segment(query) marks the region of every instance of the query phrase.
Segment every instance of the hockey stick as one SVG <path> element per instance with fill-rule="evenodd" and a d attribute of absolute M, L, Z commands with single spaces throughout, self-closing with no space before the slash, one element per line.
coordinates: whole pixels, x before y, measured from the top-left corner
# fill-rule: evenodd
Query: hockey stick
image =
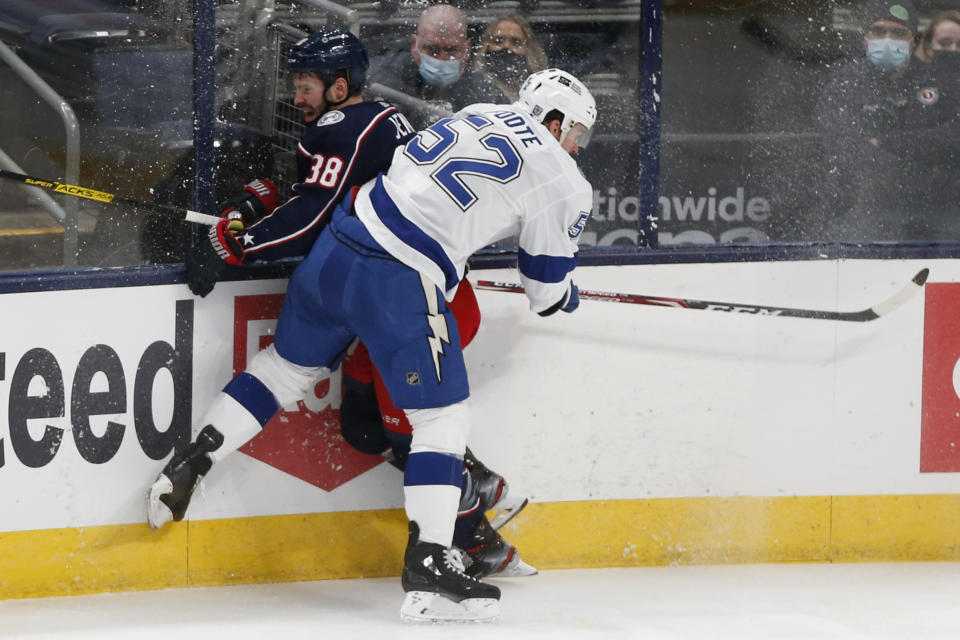
<path fill-rule="evenodd" d="M 929 274 L 929 269 L 925 268 L 920 271 L 898 292 L 886 300 L 867 309 L 847 312 L 792 308 L 723 302 L 714 302 L 694 299 L 674 298 L 587 290 L 579 289 L 579 297 L 604 301 L 686 309 L 709 310 L 770 316 L 862 322 L 874 320 L 891 312 L 902 305 L 923 287 Z M 489 290 L 522 293 L 523 289 L 520 284 L 478 280 L 475 288 Z"/>
<path fill-rule="evenodd" d="M 180 217 L 187 221 L 210 226 L 216 225 L 219 221 L 219 217 L 182 208 L 150 203 L 145 203 L 118 197 L 114 194 L 85 187 L 67 184 L 56 181 L 50 181 L 31 176 L 0 169 L 0 178 L 16 181 L 31 186 L 50 190 L 59 193 L 109 204 L 127 205 L 131 207 L 148 208 Z"/>

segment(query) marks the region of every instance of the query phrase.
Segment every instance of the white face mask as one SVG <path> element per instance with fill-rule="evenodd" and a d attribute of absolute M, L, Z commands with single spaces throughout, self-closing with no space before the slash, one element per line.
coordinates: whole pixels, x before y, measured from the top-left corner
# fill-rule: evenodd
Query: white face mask
<path fill-rule="evenodd" d="M 888 38 L 867 40 L 867 56 L 872 63 L 878 67 L 887 70 L 893 70 L 902 66 L 908 60 L 910 53 L 910 43 L 907 41 Z"/>

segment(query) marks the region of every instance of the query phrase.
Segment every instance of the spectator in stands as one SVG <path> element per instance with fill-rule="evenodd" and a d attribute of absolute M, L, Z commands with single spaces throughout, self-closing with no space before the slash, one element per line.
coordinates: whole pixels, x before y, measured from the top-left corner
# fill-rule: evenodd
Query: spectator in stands
<path fill-rule="evenodd" d="M 960 52 L 960 10 L 950 10 L 938 13 L 932 19 L 926 30 L 922 34 L 915 53 L 920 60 L 928 63 L 932 61 L 936 53 L 941 51 L 954 52 Z"/>
<path fill-rule="evenodd" d="M 536 38 L 529 23 L 520 14 L 510 13 L 494 19 L 485 29 L 481 37 L 481 43 L 475 62 L 476 71 L 485 72 L 510 101 L 517 101 L 520 85 L 530 74 L 547 68 L 547 57 L 542 47 Z"/>
<path fill-rule="evenodd" d="M 916 56 L 928 64 L 916 65 L 922 72 L 916 99 L 907 104 L 909 125 L 907 132 L 918 151 L 912 159 L 914 170 L 917 174 L 918 208 L 924 212 L 924 218 L 929 231 L 925 238 L 954 240 L 960 236 L 960 218 L 957 214 L 957 204 L 960 200 L 960 146 L 956 143 L 960 136 L 960 10 L 937 13 L 919 39 Z"/>
<path fill-rule="evenodd" d="M 903 240 L 916 221 L 913 195 L 916 189 L 910 156 L 916 150 L 910 146 L 910 110 L 918 99 L 924 64 L 910 64 L 918 27 L 917 13 L 912 0 L 871 0 L 864 6 L 862 15 L 864 55 L 837 69 L 825 85 L 814 113 L 814 124 L 821 133 L 826 157 L 825 174 L 810 186 L 817 192 L 822 205 L 819 211 L 827 228 L 812 231 L 815 238 L 830 237 L 841 240 Z"/>
<path fill-rule="evenodd" d="M 380 57 L 371 62 L 370 83 L 379 83 L 413 97 L 453 111 L 470 104 L 481 102 L 506 102 L 505 96 L 487 77 L 470 69 L 469 61 L 472 44 L 467 33 L 467 20 L 462 11 L 450 5 L 438 4 L 426 8 L 419 18 L 416 32 L 412 37 L 409 51 Z M 399 104 L 416 129 L 421 129 L 436 119 L 435 114 L 419 112 L 408 104 Z"/>

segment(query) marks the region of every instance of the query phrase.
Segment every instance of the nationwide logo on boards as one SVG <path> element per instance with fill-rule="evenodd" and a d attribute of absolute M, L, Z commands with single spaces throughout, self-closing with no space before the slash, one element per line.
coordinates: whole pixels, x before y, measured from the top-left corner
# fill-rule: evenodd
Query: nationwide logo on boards
<path fill-rule="evenodd" d="M 117 352 L 116 348 L 103 342 L 86 346 L 75 367 L 66 368 L 63 363 L 72 358 L 41 346 L 28 347 L 23 354 L 0 351 L 0 383 L 8 387 L 8 430 L 0 432 L 0 471 L 15 460 L 29 468 L 45 468 L 61 453 L 65 440 L 72 437 L 78 454 L 87 462 L 100 465 L 112 461 L 132 429 L 142 452 L 152 460 L 166 460 L 174 450 L 183 450 L 191 439 L 192 427 L 194 300 L 178 300 L 175 306 L 172 344 L 163 338 L 152 341 L 135 359 Z M 382 457 L 359 453 L 344 441 L 339 430 L 339 379 L 319 381 L 311 396 L 298 404 L 297 410 L 280 412 L 259 435 L 240 449 L 245 454 L 329 492 L 385 461 Z M 235 298 L 234 369 L 239 372 L 256 351 L 270 345 L 282 302 L 282 295 L 254 295 Z M 163 395 L 164 408 L 155 412 L 154 391 L 158 377 L 172 380 L 172 396 Z M 154 415 L 170 414 L 169 424 L 157 424 Z"/>
<path fill-rule="evenodd" d="M 132 426 L 141 449 L 151 460 L 165 459 L 173 450 L 185 447 L 190 440 L 193 353 L 194 304 L 192 300 L 176 301 L 174 324 L 174 345 L 162 339 L 149 343 L 140 356 L 134 371 L 125 368 L 120 355 L 110 344 L 98 343 L 85 348 L 74 370 L 65 370 L 61 361 L 67 358 L 42 346 L 29 348 L 12 363 L 7 352 L 0 352 L 0 383 L 8 384 L 8 441 L 0 437 L 0 469 L 8 462 L 7 447 L 24 466 L 32 468 L 44 467 L 56 459 L 68 430 L 81 457 L 89 463 L 104 464 L 116 455 L 127 432 Z M 170 424 L 156 425 L 154 418 L 154 388 L 156 379 L 164 369 L 173 381 L 173 411 Z M 42 424 L 42 431 L 29 428 L 30 422 Z"/>
<path fill-rule="evenodd" d="M 729 193 L 710 186 L 704 194 L 687 193 L 683 195 L 660 194 L 658 204 L 658 210 L 653 224 L 658 229 L 659 243 L 665 245 L 689 243 L 704 244 L 748 242 L 763 243 L 771 241 L 767 231 L 773 215 L 770 201 L 764 196 L 751 194 L 742 186 L 731 186 Z M 620 244 L 636 245 L 640 239 L 638 226 L 641 216 L 640 200 L 635 192 L 611 187 L 594 189 L 591 222 L 581 237 L 580 244 L 606 246 Z"/>

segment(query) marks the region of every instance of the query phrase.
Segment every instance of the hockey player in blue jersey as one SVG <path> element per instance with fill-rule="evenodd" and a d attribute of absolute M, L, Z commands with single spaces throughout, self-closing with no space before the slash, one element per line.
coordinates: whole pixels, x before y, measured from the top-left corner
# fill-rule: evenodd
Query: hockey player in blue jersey
<path fill-rule="evenodd" d="M 366 49 L 356 36 L 344 30 L 332 29 L 314 33 L 293 47 L 288 55 L 285 67 L 294 73 L 295 99 L 308 126 L 297 147 L 296 159 L 298 181 L 293 187 L 294 196 L 276 209 L 271 209 L 262 185 L 270 181 L 254 181 L 232 205 L 226 221 L 210 229 L 208 239 L 189 250 L 186 259 L 188 284 L 194 293 L 205 296 L 229 267 L 256 260 L 274 260 L 306 255 L 336 204 L 349 189 L 364 183 L 388 166 L 395 147 L 412 139 L 414 132 L 405 117 L 393 106 L 382 102 L 364 101 L 361 92 L 369 64 Z M 232 236 L 245 228 L 243 245 L 237 248 Z"/>
<path fill-rule="evenodd" d="M 269 179 L 254 180 L 238 195 L 220 206 L 224 220 L 187 254 L 188 284 L 195 294 L 206 296 L 229 265 L 256 260 L 303 257 L 329 218 L 332 206 L 348 188 L 359 185 L 388 167 L 395 147 L 410 140 L 414 135 L 404 116 L 386 103 L 364 101 L 360 93 L 368 65 L 365 47 L 351 32 L 328 29 L 309 35 L 290 50 L 286 67 L 294 72 L 295 100 L 308 126 L 297 148 L 297 177 L 293 198 L 277 209 L 277 190 Z M 458 520 L 458 546 L 468 552 L 472 575 L 529 575 L 535 572 L 495 530 L 519 511 L 520 502 L 511 500 L 504 479 L 471 457 L 464 474 L 461 516 Z M 221 435 L 211 427 L 186 449 L 174 455 L 155 486 L 151 493 L 148 518 L 154 528 L 184 517 L 195 483 L 211 464 L 204 449 Z M 189 489 L 166 493 L 178 475 L 189 469 Z M 372 427 L 342 416 L 344 429 L 368 429 Z M 482 513 L 494 507 L 502 517 L 491 526 Z M 223 446 L 217 451 L 219 460 L 233 450 Z M 243 245 L 232 238 L 245 228 Z M 378 410 L 375 399 L 367 412 Z M 230 445 L 235 449 L 244 443 L 238 440 Z M 236 252 L 223 251 L 223 246 L 232 246 Z"/>
<path fill-rule="evenodd" d="M 570 276 L 576 264 L 577 242 L 592 209 L 592 189 L 570 156 L 586 143 L 596 118 L 595 102 L 586 87 L 570 74 L 552 68 L 530 76 L 521 89 L 519 102 L 513 105 L 475 104 L 432 126 L 395 151 L 391 168 L 344 199 L 291 279 L 272 348 L 258 352 L 247 371 L 236 376 L 218 396 L 200 424 L 206 424 L 195 444 L 199 453 L 180 485 L 191 485 L 223 451 L 231 451 L 254 435 L 284 405 L 303 396 L 324 367 L 335 367 L 355 337 L 363 340 L 396 405 L 404 410 L 414 432 L 404 480 L 405 509 L 411 526 L 401 579 L 406 596 L 400 613 L 405 620 L 487 620 L 499 617 L 499 589 L 468 575 L 451 544 L 460 496 L 464 452 L 470 424 L 466 402 L 470 392 L 456 324 L 446 303 L 464 274 L 468 256 L 501 238 L 519 234 L 519 270 L 533 311 L 545 315 L 578 308 L 578 292 Z M 247 242 L 244 235 L 219 235 L 231 253 Z M 152 496 L 158 498 L 164 489 L 155 484 Z"/>

